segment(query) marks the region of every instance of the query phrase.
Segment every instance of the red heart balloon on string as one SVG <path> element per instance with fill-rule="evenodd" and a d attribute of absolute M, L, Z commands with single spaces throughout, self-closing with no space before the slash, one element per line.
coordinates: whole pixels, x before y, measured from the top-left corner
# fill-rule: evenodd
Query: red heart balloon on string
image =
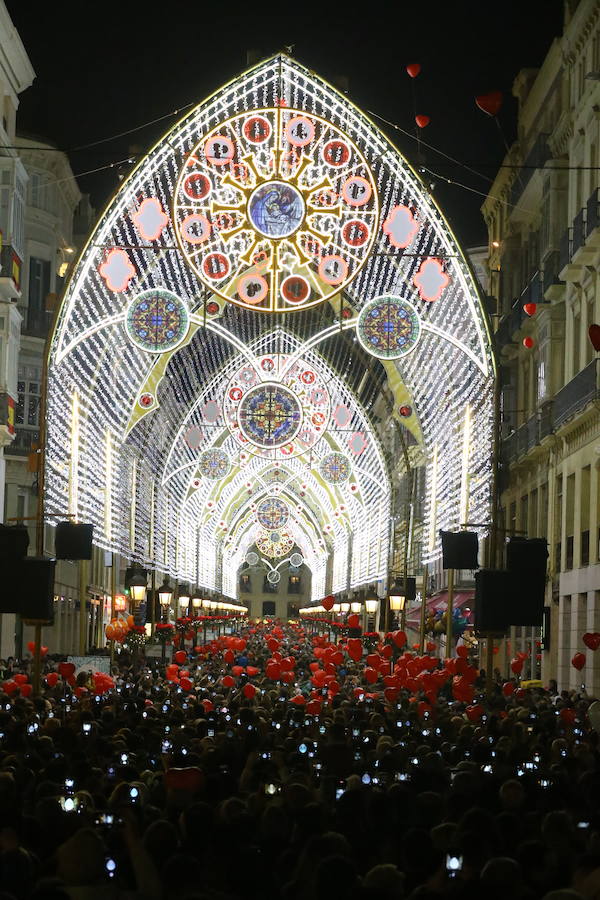
<path fill-rule="evenodd" d="M 420 114 L 415 116 L 415 121 L 419 128 L 424 129 L 430 122 L 430 116 Z"/>
<path fill-rule="evenodd" d="M 582 670 L 586 663 L 586 658 L 584 653 L 578 651 L 572 658 L 571 663 L 578 671 Z"/>
<path fill-rule="evenodd" d="M 416 78 L 420 74 L 421 70 L 421 65 L 418 63 L 412 63 L 406 66 L 406 71 L 411 78 Z"/>
<path fill-rule="evenodd" d="M 585 633 L 583 636 L 583 641 L 586 646 L 589 650 L 596 651 L 600 645 L 600 633 L 595 632 L 593 633 Z"/>
<path fill-rule="evenodd" d="M 502 106 L 503 96 L 500 91 L 496 91 L 483 95 L 475 96 L 475 100 L 477 107 L 488 115 L 492 117 L 496 116 Z"/>
<path fill-rule="evenodd" d="M 536 313 L 537 309 L 537 304 L 532 302 L 528 302 L 523 305 L 523 309 L 527 315 L 531 317 Z"/>
<path fill-rule="evenodd" d="M 66 680 L 75 673 L 75 664 L 68 662 L 62 662 L 58 664 L 58 670 L 62 677 Z"/>
<path fill-rule="evenodd" d="M 323 606 L 325 610 L 330 611 L 333 607 L 335 601 L 334 597 L 330 595 L 324 598 L 322 602 L 322 606 Z"/>
<path fill-rule="evenodd" d="M 600 325 L 596 324 L 593 324 L 589 326 L 588 332 L 590 340 L 596 352 L 600 352 Z"/>

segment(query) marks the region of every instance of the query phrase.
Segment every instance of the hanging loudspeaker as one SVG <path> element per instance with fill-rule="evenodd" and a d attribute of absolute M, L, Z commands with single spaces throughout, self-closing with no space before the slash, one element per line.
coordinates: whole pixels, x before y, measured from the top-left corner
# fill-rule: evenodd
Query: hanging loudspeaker
<path fill-rule="evenodd" d="M 80 560 L 91 560 L 92 556 L 93 524 L 76 524 L 69 522 L 59 522 L 56 527 L 55 536 L 55 555 L 57 559 Z"/>
<path fill-rule="evenodd" d="M 546 539 L 540 538 L 531 539 L 511 538 L 507 546 L 507 567 L 514 577 L 514 588 L 509 601 L 513 625 L 532 626 L 542 626 L 546 584 L 546 573 L 548 554 Z"/>
<path fill-rule="evenodd" d="M 475 573 L 475 606 L 474 619 L 475 629 L 480 632 L 503 632 L 511 625 L 510 616 L 509 598 L 513 589 L 514 578 L 512 573 L 504 570 L 481 569 Z"/>
<path fill-rule="evenodd" d="M 466 531 L 456 532 L 440 531 L 442 544 L 443 564 L 443 569 L 478 569 L 478 533 Z"/>
<path fill-rule="evenodd" d="M 14 525 L 12 526 L 0 525 L 0 561 L 12 563 L 16 559 L 21 559 L 26 556 L 29 544 L 29 536 L 28 531 L 25 525 Z"/>
<path fill-rule="evenodd" d="M 3 589 L 0 593 L 0 613 L 18 612 L 24 619 L 35 619 L 48 622 L 52 621 L 54 616 L 54 584 L 56 560 L 38 557 L 25 557 L 24 559 L 16 561 L 3 572 Z"/>

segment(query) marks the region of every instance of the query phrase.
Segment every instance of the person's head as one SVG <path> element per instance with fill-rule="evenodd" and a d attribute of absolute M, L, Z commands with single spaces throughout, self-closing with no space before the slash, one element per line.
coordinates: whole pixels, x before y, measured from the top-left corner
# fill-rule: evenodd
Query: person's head
<path fill-rule="evenodd" d="M 504 782 L 500 788 L 499 795 L 503 809 L 509 811 L 517 811 L 521 809 L 525 801 L 525 793 L 522 783 L 515 779 L 511 779 Z"/>

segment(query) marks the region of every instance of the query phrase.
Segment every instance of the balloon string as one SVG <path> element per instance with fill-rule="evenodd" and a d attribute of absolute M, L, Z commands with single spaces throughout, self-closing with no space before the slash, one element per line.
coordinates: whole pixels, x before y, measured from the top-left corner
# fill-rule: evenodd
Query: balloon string
<path fill-rule="evenodd" d="M 421 130 L 418 125 L 416 118 L 417 114 L 417 101 L 416 78 L 411 78 L 411 87 L 413 103 L 414 123 L 415 137 L 417 144 L 417 159 L 419 163 L 426 161 L 421 158 Z"/>

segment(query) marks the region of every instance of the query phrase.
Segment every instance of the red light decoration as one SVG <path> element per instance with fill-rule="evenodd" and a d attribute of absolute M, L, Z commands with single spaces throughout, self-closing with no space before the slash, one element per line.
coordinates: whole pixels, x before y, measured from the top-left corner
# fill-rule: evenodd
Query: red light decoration
<path fill-rule="evenodd" d="M 412 407 L 408 405 L 404 405 L 399 408 L 399 411 L 401 416 L 406 418 L 411 416 L 412 414 Z"/>
<path fill-rule="evenodd" d="M 443 291 L 449 283 L 450 279 L 439 260 L 432 258 L 428 258 L 422 262 L 418 272 L 414 277 L 413 281 L 419 292 L 420 299 L 429 302 L 434 302 L 439 299 Z"/>

